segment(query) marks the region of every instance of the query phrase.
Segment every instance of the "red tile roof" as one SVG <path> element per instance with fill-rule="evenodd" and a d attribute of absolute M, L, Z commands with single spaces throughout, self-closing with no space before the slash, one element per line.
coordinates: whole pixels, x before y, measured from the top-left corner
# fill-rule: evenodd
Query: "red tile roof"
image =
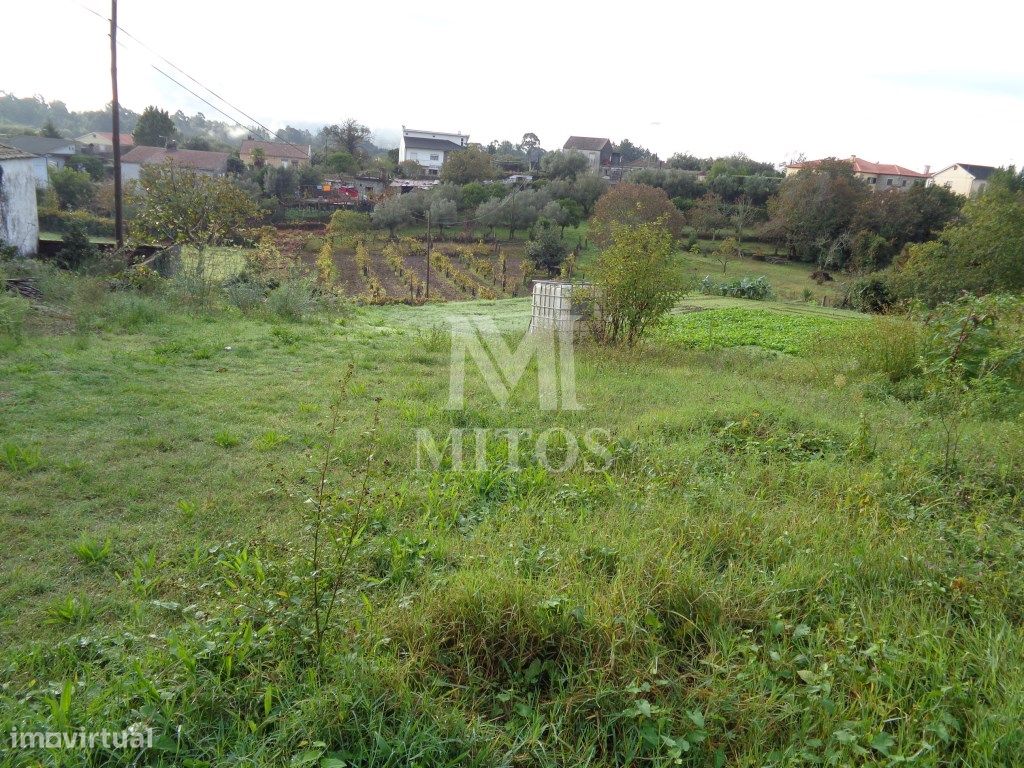
<path fill-rule="evenodd" d="M 160 147 L 137 146 L 123 156 L 122 162 L 144 165 L 159 164 L 168 160 L 174 164 L 186 166 L 199 170 L 224 173 L 229 155 L 224 152 L 205 151 L 184 149 L 175 149 L 171 150 Z"/>
<path fill-rule="evenodd" d="M 918 172 L 895 164 L 873 163 L 852 155 L 852 157 L 841 161 L 851 163 L 855 173 L 862 173 L 866 174 L 900 176 L 925 179 L 929 178 L 929 174 Z M 819 166 L 824 160 L 814 160 L 800 163 L 790 163 L 786 168 L 801 169 L 814 168 Z"/>
<path fill-rule="evenodd" d="M 263 150 L 265 157 L 293 160 L 310 160 L 310 145 L 294 145 L 277 141 L 243 140 L 239 155 L 250 155 L 254 149 L 258 148 Z"/>

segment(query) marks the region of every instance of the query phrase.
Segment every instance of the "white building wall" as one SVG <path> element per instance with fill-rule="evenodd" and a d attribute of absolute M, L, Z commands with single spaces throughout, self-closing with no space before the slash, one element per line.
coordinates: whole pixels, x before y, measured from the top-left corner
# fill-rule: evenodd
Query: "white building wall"
<path fill-rule="evenodd" d="M 7 245 L 13 245 L 22 256 L 36 253 L 38 249 L 39 228 L 36 195 L 36 184 L 35 160 L 40 158 L 21 158 L 0 161 L 0 241 Z"/>
<path fill-rule="evenodd" d="M 946 187 L 957 194 L 968 197 L 980 192 L 985 188 L 987 182 L 979 182 L 969 173 L 957 164 L 933 175 L 930 180 L 930 184 Z"/>

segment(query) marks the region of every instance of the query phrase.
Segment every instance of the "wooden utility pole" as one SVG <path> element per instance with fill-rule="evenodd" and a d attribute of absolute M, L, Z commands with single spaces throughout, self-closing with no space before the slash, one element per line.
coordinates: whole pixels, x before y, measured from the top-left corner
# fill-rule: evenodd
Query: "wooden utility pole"
<path fill-rule="evenodd" d="M 430 260 L 432 245 L 431 218 L 429 208 L 427 214 L 428 235 L 426 257 L 426 270 L 425 293 L 425 298 L 429 300 L 430 294 Z"/>
<path fill-rule="evenodd" d="M 118 92 L 117 63 L 117 0 L 111 0 L 110 36 L 111 50 L 112 111 L 112 138 L 115 208 L 115 232 L 117 247 L 121 248 L 124 244 L 124 231 L 122 189 L 119 103 Z"/>

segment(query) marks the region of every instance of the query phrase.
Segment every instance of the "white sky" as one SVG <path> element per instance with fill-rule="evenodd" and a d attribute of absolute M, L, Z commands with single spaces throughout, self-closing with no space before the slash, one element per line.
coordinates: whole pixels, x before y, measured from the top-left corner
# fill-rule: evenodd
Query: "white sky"
<path fill-rule="evenodd" d="M 371 126 L 382 143 L 396 145 L 399 126 L 468 132 L 474 141 L 518 140 L 525 131 L 535 131 L 546 148 L 560 147 L 569 134 L 628 138 L 667 157 L 678 150 L 706 156 L 743 151 L 759 160 L 782 162 L 802 152 L 808 157 L 858 155 L 866 159 L 935 170 L 951 163 L 1024 164 L 1024 55 L 1020 49 L 1024 5 L 1014 0 L 779 1 L 633 2 L 628 3 L 449 0 L 375 3 L 346 0 L 251 2 L 120 0 L 119 25 L 190 74 L 271 128 L 339 122 L 350 115 Z M 104 0 L 34 0 L 5 7 L 0 62 L 0 90 L 66 101 L 70 109 L 98 108 L 109 100 L 109 45 L 105 23 L 81 6 L 109 15 Z M 119 54 L 122 104 L 139 112 L 148 104 L 224 118 L 151 69 L 152 62 L 197 89 L 126 38 Z"/>

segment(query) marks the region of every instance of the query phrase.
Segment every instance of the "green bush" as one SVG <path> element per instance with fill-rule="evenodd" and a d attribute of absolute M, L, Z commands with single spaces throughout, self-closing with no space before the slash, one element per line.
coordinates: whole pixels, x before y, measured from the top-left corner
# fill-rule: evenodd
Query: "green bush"
<path fill-rule="evenodd" d="M 96 215 L 85 210 L 63 211 L 59 210 L 48 209 L 39 211 L 39 224 L 41 230 L 59 233 L 64 233 L 76 226 L 80 227 L 86 234 L 94 236 L 107 236 L 112 237 L 114 233 L 114 223 L 113 219 Z"/>
<path fill-rule="evenodd" d="M 65 231 L 62 240 L 62 246 L 57 255 L 58 262 L 66 269 L 76 269 L 87 266 L 96 260 L 99 255 L 99 249 L 91 241 L 83 226 L 73 221 Z"/>
<path fill-rule="evenodd" d="M 262 306 L 266 301 L 269 287 L 266 282 L 254 277 L 249 272 L 244 272 L 225 282 L 223 288 L 226 300 L 233 306 L 245 313 L 249 313 Z"/>
<path fill-rule="evenodd" d="M 700 285 L 701 292 L 708 295 L 717 295 L 756 300 L 766 300 L 772 298 L 773 294 L 770 283 L 765 276 L 751 277 L 745 276 L 737 280 L 718 283 L 709 275 L 703 278 Z"/>
<path fill-rule="evenodd" d="M 267 298 L 267 307 L 275 315 L 283 319 L 297 321 L 302 319 L 316 310 L 317 303 L 313 293 L 313 286 L 310 280 L 303 278 L 285 281 L 271 292 Z"/>
<path fill-rule="evenodd" d="M 868 275 L 853 282 L 846 288 L 841 303 L 843 307 L 866 313 L 879 313 L 884 312 L 892 308 L 896 300 L 891 284 L 891 278 L 889 273 L 881 272 Z"/>

